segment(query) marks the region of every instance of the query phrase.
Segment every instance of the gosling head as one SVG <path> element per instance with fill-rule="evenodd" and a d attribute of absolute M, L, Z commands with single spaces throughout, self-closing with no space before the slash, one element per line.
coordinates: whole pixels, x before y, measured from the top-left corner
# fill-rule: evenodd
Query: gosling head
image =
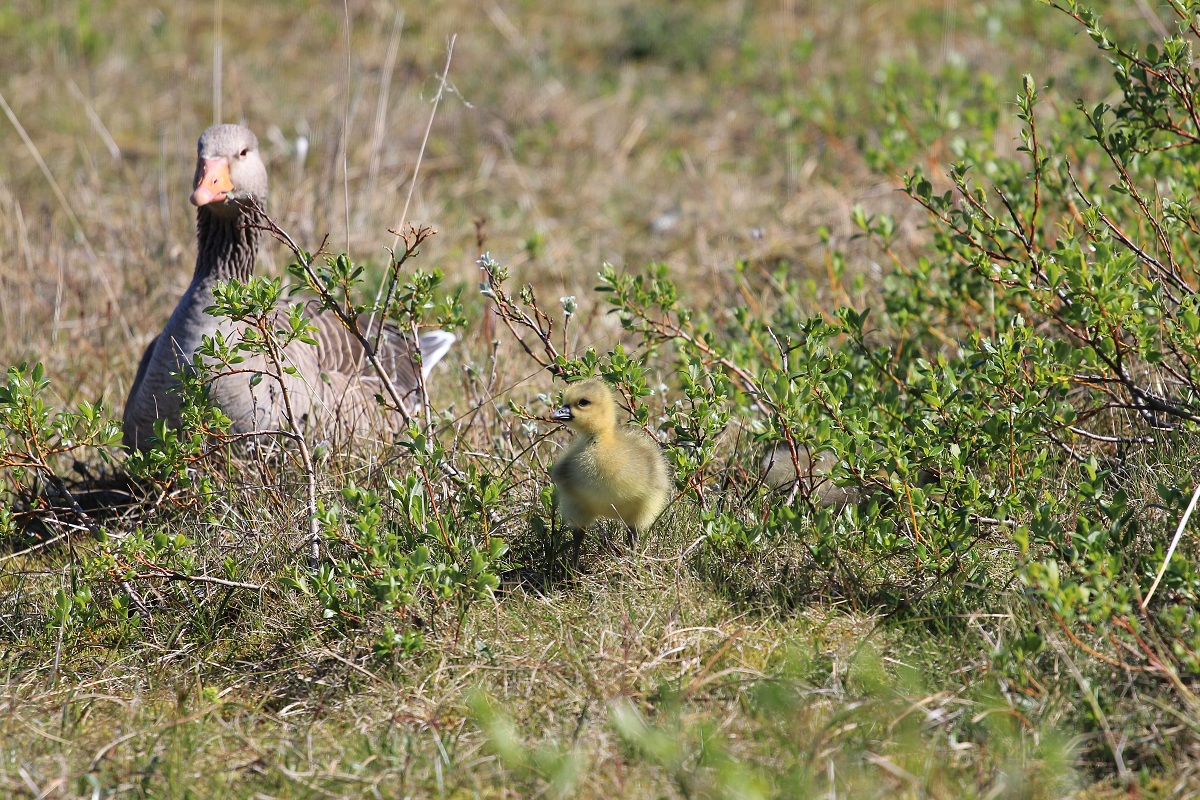
<path fill-rule="evenodd" d="M 198 141 L 198 155 L 191 202 L 195 206 L 209 208 L 212 213 L 230 217 L 237 215 L 245 205 L 265 202 L 267 193 L 267 173 L 259 152 L 257 139 L 254 133 L 244 126 L 230 124 L 219 124 L 206 129 Z"/>
<path fill-rule="evenodd" d="M 592 435 L 607 433 L 614 429 L 616 422 L 616 403 L 611 390 L 605 382 L 599 379 L 592 379 L 570 385 L 563 391 L 563 406 L 551 413 L 551 419 L 562 422 L 578 433 Z"/>

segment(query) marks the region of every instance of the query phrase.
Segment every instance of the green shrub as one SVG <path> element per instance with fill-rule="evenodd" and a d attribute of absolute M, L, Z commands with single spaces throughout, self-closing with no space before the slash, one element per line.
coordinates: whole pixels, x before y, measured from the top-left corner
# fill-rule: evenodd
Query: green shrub
<path fill-rule="evenodd" d="M 956 143 L 946 180 L 911 172 L 903 180 L 906 193 L 929 212 L 929 254 L 907 261 L 893 247 L 898 228 L 891 218 L 856 209 L 852 221 L 895 266 L 881 288 L 881 306 L 808 313 L 803 290 L 779 277 L 769 283 L 770 307 L 692 308 L 661 264 L 639 275 L 601 268 L 599 287 L 642 353 L 675 370 L 685 398 L 666 413 L 680 484 L 699 508 L 702 537 L 691 562 L 722 590 L 758 604 L 804 601 L 819 593 L 860 607 L 949 620 L 1023 601 L 1044 632 L 1025 630 L 992 654 L 997 666 L 1026 660 L 1011 679 L 1027 687 L 1039 683 L 1032 663 L 1049 645 L 1089 702 L 1078 708 L 1082 724 L 1097 726 L 1123 781 L 1131 777 L 1108 718 L 1122 703 L 1111 682 L 1093 690 L 1086 675 L 1115 674 L 1171 696 L 1194 726 L 1198 705 L 1191 681 L 1197 666 L 1196 548 L 1186 545 L 1166 564 L 1166 545 L 1195 482 L 1185 463 L 1151 476 L 1127 467 L 1160 447 L 1193 454 L 1200 411 L 1200 275 L 1193 256 L 1200 247 L 1200 174 L 1191 157 L 1200 140 L 1194 50 L 1199 2 L 1171 2 L 1181 33 L 1140 50 L 1118 43 L 1091 11 L 1076 3 L 1050 4 L 1077 20 L 1113 64 L 1118 100 L 1047 113 L 1034 78 L 1026 76 L 1014 107 L 1020 146 L 1008 153 L 995 143 L 996 119 L 984 113 L 971 118 L 982 136 Z M 592 370 L 606 359 L 564 360 L 553 345 L 551 319 L 525 290 L 517 302 L 493 290 L 499 314 L 541 341 L 541 351 L 525 349 L 544 365 L 569 375 Z M 781 504 L 762 479 L 754 491 L 728 492 L 730 472 L 754 477 L 761 448 L 784 454 L 795 474 Z M 896 96 L 893 127 L 923 133 L 902 116 L 915 110 L 940 121 L 943 107 L 925 108 Z M 880 169 L 914 152 L 897 138 L 874 151 Z M 817 488 L 823 481 L 851 491 L 849 503 L 828 503 Z M 625 350 L 613 350 L 609 377 L 623 381 Z M 1161 564 L 1165 577 L 1151 605 L 1143 597 Z"/>

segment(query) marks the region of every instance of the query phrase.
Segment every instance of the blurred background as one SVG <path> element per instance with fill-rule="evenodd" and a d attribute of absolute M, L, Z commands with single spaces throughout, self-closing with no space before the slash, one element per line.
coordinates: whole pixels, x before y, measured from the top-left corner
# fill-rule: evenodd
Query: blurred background
<path fill-rule="evenodd" d="M 401 224 L 432 225 L 439 233 L 422 252 L 420 267 L 443 269 L 450 285 L 465 284 L 469 319 L 481 319 L 476 261 L 482 246 L 546 302 L 570 293 L 581 299 L 571 346 L 611 347 L 620 329 L 596 314 L 591 289 L 602 261 L 633 271 L 663 261 L 699 307 L 737 289 L 728 277 L 738 260 L 765 274 L 780 268 L 810 281 L 814 309 L 832 304 L 822 228 L 850 257 L 849 270 L 865 293 L 880 279 L 878 256 L 852 240 L 851 207 L 897 214 L 907 246 L 919 245 L 921 215 L 897 193 L 896 162 L 922 165 L 934 176 L 954 157 L 955 139 L 988 115 L 1003 146 L 1012 147 L 1012 104 L 1023 72 L 1056 78 L 1049 96 L 1069 105 L 1105 78 L 1095 52 L 1064 16 L 1033 2 L 938 0 L 806 2 L 439 2 L 413 9 L 387 2 L 150 3 L 115 0 L 60 2 L 17 0 L 0 10 L 0 87 L 6 113 L 0 131 L 0 363 L 43 359 L 65 404 L 103 396 L 119 409 L 140 355 L 189 281 L 194 257 L 194 213 L 188 202 L 196 138 L 214 120 L 245 123 L 257 132 L 272 176 L 270 211 L 306 250 L 326 246 L 378 267 Z M 1103 10 L 1127 32 L 1152 29 L 1156 21 L 1137 4 Z M 271 244 L 260 259 L 261 272 L 282 275 L 287 251 Z M 452 359 L 478 358 L 488 343 L 469 340 Z M 905 125 L 892 125 L 903 103 Z"/>

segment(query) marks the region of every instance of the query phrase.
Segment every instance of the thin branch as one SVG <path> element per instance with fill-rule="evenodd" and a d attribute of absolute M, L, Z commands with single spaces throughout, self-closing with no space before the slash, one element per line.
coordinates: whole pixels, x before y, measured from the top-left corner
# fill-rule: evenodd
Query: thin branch
<path fill-rule="evenodd" d="M 217 585 L 232 588 L 237 588 L 258 591 L 263 591 L 270 587 L 257 584 L 235 581 L 204 575 L 189 575 L 169 570 L 163 571 L 157 571 L 135 574 L 129 577 L 136 580 L 160 579 Z M 154 567 L 156 565 L 148 564 L 148 566 Z"/>
<path fill-rule="evenodd" d="M 1166 555 L 1146 596 L 1141 602 L 1142 610 L 1146 609 L 1163 576 L 1181 538 L 1183 532 L 1200 498 L 1200 484 L 1197 484 L 1190 501 L 1172 539 Z"/>
<path fill-rule="evenodd" d="M 392 405 L 401 414 L 406 426 L 411 420 L 411 416 L 395 387 L 389 374 L 380 363 L 375 350 L 371 343 L 358 327 L 357 318 L 351 316 L 334 298 L 325 284 L 312 268 L 312 259 L 305 254 L 291 236 L 285 231 L 269 216 L 258 207 L 263 219 L 265 229 L 269 231 L 287 246 L 292 252 L 305 274 L 309 287 L 317 293 L 325 308 L 333 312 L 345 328 L 361 345 L 368 360 L 378 376 Z M 423 228 L 415 231 L 415 235 L 420 238 L 427 235 L 428 228 Z"/>

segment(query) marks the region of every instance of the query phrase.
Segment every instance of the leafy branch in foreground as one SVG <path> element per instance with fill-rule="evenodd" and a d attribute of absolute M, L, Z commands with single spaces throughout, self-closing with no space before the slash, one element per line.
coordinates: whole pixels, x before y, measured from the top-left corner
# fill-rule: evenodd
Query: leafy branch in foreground
<path fill-rule="evenodd" d="M 661 686 L 655 693 L 609 700 L 597 713 L 621 747 L 623 763 L 653 767 L 663 791 L 668 788 L 683 796 L 707 798 L 753 798 L 894 795 L 897 788 L 960 785 L 962 771 L 978 769 L 979 796 L 1002 796 L 1019 786 L 1021 796 L 1062 796 L 1077 784 L 1075 743 L 1049 730 L 1031 731 L 1002 698 L 982 692 L 970 697 L 942 685 L 935 689 L 917 668 L 886 665 L 871 646 L 863 646 L 840 671 L 813 654 L 791 652 L 771 665 L 770 676 L 752 680 L 737 674 L 736 682 L 753 682 L 743 702 L 748 720 L 732 724 L 696 702 L 694 684 Z M 585 750 L 574 743 L 549 740 L 532 731 L 525 734 L 500 703 L 478 692 L 468 699 L 472 720 L 487 737 L 487 745 L 523 791 L 565 797 L 578 790 L 589 771 Z M 976 756 L 969 764 L 949 754 L 966 743 L 960 736 L 969 737 Z M 830 704 L 830 695 L 842 697 L 842 703 Z"/>
<path fill-rule="evenodd" d="M 316 311 L 330 311 L 361 347 L 385 391 L 377 397 L 380 414 L 397 413 L 404 419 L 399 445 L 410 455 L 413 469 L 401 483 L 386 479 L 387 514 L 376 491 L 351 484 L 343 489 L 341 504 L 319 501 L 315 469 L 303 427 L 286 404 L 284 436 L 296 443 L 307 485 L 310 529 L 310 575 L 292 569 L 281 580 L 295 592 L 318 601 L 324 617 L 338 625 L 363 626 L 369 615 L 383 616 L 383 629 L 374 646 L 378 655 L 409 655 L 422 647 L 421 629 L 429 629 L 447 603 L 456 607 L 459 626 L 473 601 L 491 592 L 498 584 L 494 567 L 506 550 L 503 541 L 485 533 L 482 547 L 476 545 L 470 500 L 476 487 L 491 500 L 480 502 L 476 511 L 482 515 L 499 496 L 487 475 L 470 474 L 475 479 L 458 503 L 451 502 L 443 469 L 450 459 L 433 431 L 426 387 L 418 367 L 418 388 L 426 416 L 423 427 L 407 412 L 413 400 L 400 395 L 379 358 L 379 342 L 386 323 L 407 331 L 415 343 L 427 316 L 436 314 L 441 325 L 461 326 L 462 311 L 457 294 L 438 301 L 441 272 L 404 274 L 401 269 L 433 232 L 430 228 L 412 229 L 401 237 L 406 249 L 392 262 L 382 306 L 358 301 L 366 271 L 344 255 L 326 257 L 322 267 L 267 217 L 267 228 L 287 243 L 296 259 L 288 271 L 301 282 L 292 291 L 307 289 L 317 294 Z M 304 305 L 291 303 L 286 317 L 276 311 L 283 290 L 279 282 L 258 279 L 245 284 L 222 285 L 212 312 L 241 324 L 241 338 L 231 347 L 218 337 L 205 347 L 206 362 L 219 365 L 213 377 L 237 370 L 247 356 L 266 356 L 267 369 L 251 378 L 276 380 L 285 398 L 288 392 L 287 376 L 296 374 L 283 353 L 288 346 L 314 344 Z M 449 507 L 439 511 L 437 496 L 444 495 Z M 326 545 L 327 559 L 320 559 L 321 545 Z"/>
<path fill-rule="evenodd" d="M 426 323 L 429 310 L 433 309 L 439 325 L 450 329 L 461 328 L 465 323 L 458 293 L 439 301 L 435 298 L 443 277 L 441 271 L 404 273 L 403 266 L 420 253 L 419 248 L 436 232 L 425 226 L 395 233 L 405 247 L 398 256 L 393 254 L 387 276 L 386 288 L 379 293 L 383 301 L 370 304 L 357 300 L 364 278 L 364 268 L 350 260 L 345 254 L 324 257 L 322 266 L 323 245 L 314 255 L 303 251 L 291 237 L 268 216 L 262 214 L 265 228 L 287 246 L 295 258 L 287 270 L 297 281 L 290 290 L 292 294 L 306 290 L 317 296 L 316 310 L 332 312 L 342 326 L 359 344 L 384 390 L 384 395 L 378 398 L 385 411 L 398 414 L 406 426 L 410 421 L 409 409 L 413 404 L 413 398 L 401 397 L 388 372 L 379 360 L 379 348 L 387 320 L 391 321 L 417 341 L 421 325 Z M 417 378 L 418 401 L 428 412 L 429 398 L 423 375 L 418 369 Z M 419 362 L 420 353 L 414 349 L 413 357 Z M 364 326 L 360 321 L 364 315 L 368 318 Z M 427 415 L 426 424 L 432 424 Z"/>
<path fill-rule="evenodd" d="M 453 459 L 438 440 L 423 380 L 416 386 L 425 401 L 425 424 L 403 412 L 412 399 L 397 395 L 376 355 L 383 326 L 417 337 L 425 325 L 460 327 L 463 321 L 459 292 L 441 292 L 442 274 L 402 269 L 433 230 L 413 229 L 401 237 L 406 249 L 391 265 L 376 303 L 360 299 L 367 270 L 346 256 L 309 256 L 264 215 L 262 224 L 289 243 L 297 260 L 290 271 L 317 300 L 284 303 L 285 287 L 279 279 L 219 282 L 207 312 L 223 321 L 213 336 L 205 337 L 189 366 L 177 376 L 181 403 L 178 428 L 160 419 L 150 447 L 128 455 L 124 463 L 129 475 L 151 489 L 143 526 L 130 531 L 110 531 L 89 522 L 95 540 L 82 542 L 68 597 L 86 593 L 86 615 L 58 597 L 57 631 L 80 625 L 121 638 L 138 636 L 150 617 L 172 612 L 161 597 L 185 598 L 200 590 L 205 600 L 215 591 L 273 592 L 280 581 L 300 598 L 316 599 L 332 629 L 364 628 L 382 656 L 419 650 L 423 632 L 441 629 L 442 608 L 453 607 L 459 627 L 474 601 L 492 592 L 506 544 L 492 531 L 494 511 L 504 482 L 472 465 L 461 471 L 448 466 Z M 388 458 L 411 469 L 402 483 L 385 483 L 386 520 L 380 517 L 377 468 L 344 487 L 342 503 L 327 502 L 328 484 L 341 481 L 342 470 L 317 471 L 319 460 L 328 468 L 339 455 L 323 442 L 310 442 L 312 428 L 300 410 L 295 349 L 316 346 L 313 310 L 327 310 L 358 342 L 371 366 L 380 372 L 379 413 L 401 415 Z M 32 497 L 38 489 L 28 475 L 58 486 L 64 458 L 88 457 L 119 440 L 118 426 L 106 421 L 97 407 L 85 404 L 78 413 L 51 411 L 40 397 L 48 385 L 39 367 L 11 369 L 8 389 L 0 395 L 5 435 L 1 475 Z M 307 526 L 307 571 L 289 562 L 263 571 L 230 555 L 227 545 L 204 534 L 208 525 L 168 534 L 152 509 L 166 501 L 186 515 L 226 514 L 238 495 L 259 499 L 262 513 L 290 507 L 291 473 L 300 475 Z M 234 378 L 278 401 L 278 424 L 270 430 L 232 430 L 230 419 L 209 400 L 213 385 Z M 17 530 L 5 503 L 4 535 Z"/>
<path fill-rule="evenodd" d="M 17 501 L 39 512 L 45 511 L 55 497 L 66 505 L 78 524 L 94 527 L 62 476 L 68 458 L 78 464 L 77 456 L 98 452 L 111 463 L 108 450 L 120 441 L 120 426 L 107 418 L 103 403 L 82 402 L 75 410 L 57 410 L 47 405 L 46 396 L 51 384 L 40 361 L 31 367 L 27 363 L 7 368 L 4 385 L 0 385 L 0 471 L 5 475 L 5 483 L 0 489 L 0 541 L 17 533 L 17 523 L 12 510 L 12 501 Z M 50 514 L 37 513 L 42 522 L 58 523 L 52 509 Z M 49 496 L 42 491 L 47 485 L 53 489 Z"/>

